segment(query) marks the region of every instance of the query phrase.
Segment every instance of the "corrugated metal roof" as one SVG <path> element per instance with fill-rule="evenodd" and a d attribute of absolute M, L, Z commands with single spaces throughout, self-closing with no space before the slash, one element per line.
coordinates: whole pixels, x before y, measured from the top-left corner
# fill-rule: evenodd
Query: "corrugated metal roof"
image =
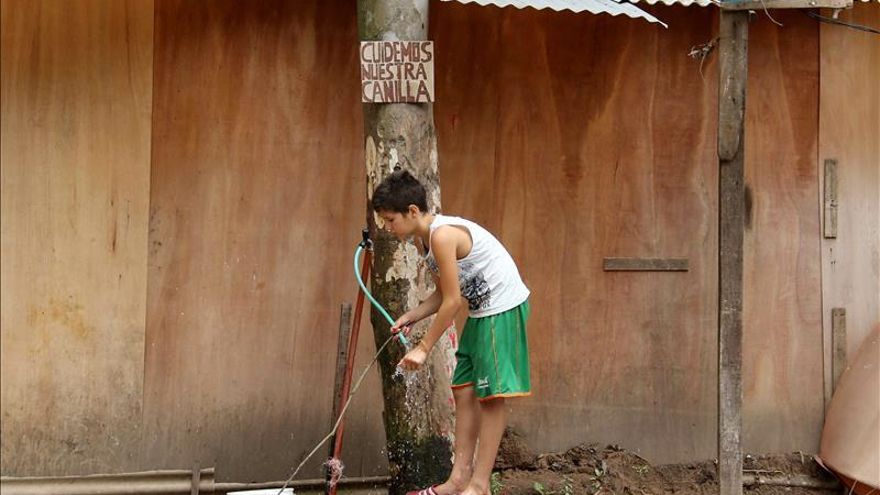
<path fill-rule="evenodd" d="M 511 6 L 521 9 L 527 7 L 538 9 L 551 9 L 557 11 L 567 10 L 575 12 L 587 11 L 594 14 L 605 13 L 615 16 L 622 14 L 634 19 L 639 18 L 668 27 L 666 24 L 645 11 L 630 3 L 621 3 L 614 0 L 454 0 L 463 3 L 476 3 L 483 6 L 492 5 L 503 7 Z"/>
<path fill-rule="evenodd" d="M 464 3 L 477 3 L 481 5 L 512 6 L 519 8 L 532 7 L 537 9 L 570 10 L 576 12 L 588 11 L 594 13 L 608 13 L 614 15 L 624 14 L 632 18 L 643 18 L 666 26 L 666 24 L 658 20 L 650 14 L 628 3 L 621 3 L 615 0 L 455 0 Z M 627 0 L 633 3 L 646 3 L 650 5 L 660 4 L 669 6 L 674 5 L 690 6 L 695 5 L 703 7 L 719 3 L 719 0 Z M 871 2 L 880 3 L 880 0 L 853 0 L 867 3 Z M 635 8 L 634 11 L 627 8 Z"/>
<path fill-rule="evenodd" d="M 640 2 L 650 4 L 650 5 L 661 4 L 669 6 L 672 5 L 681 5 L 688 6 L 695 5 L 704 7 L 716 3 L 711 0 L 629 0 L 634 3 L 638 3 Z"/>
<path fill-rule="evenodd" d="M 646 3 L 652 5 L 661 4 L 669 6 L 672 5 L 683 5 L 685 6 L 696 5 L 705 7 L 706 6 L 718 4 L 720 0 L 627 0 L 636 3 Z M 880 0 L 853 0 L 856 1 L 860 1 L 866 3 L 873 2 L 880 3 Z"/>
<path fill-rule="evenodd" d="M 627 0 L 633 3 L 646 3 L 650 5 L 657 5 L 658 3 L 664 5 L 698 5 L 701 7 L 707 7 L 710 5 L 715 5 L 720 2 L 717 0 Z M 858 2 L 860 1 L 866 3 L 873 2 L 880 3 L 880 0 L 852 0 Z"/>

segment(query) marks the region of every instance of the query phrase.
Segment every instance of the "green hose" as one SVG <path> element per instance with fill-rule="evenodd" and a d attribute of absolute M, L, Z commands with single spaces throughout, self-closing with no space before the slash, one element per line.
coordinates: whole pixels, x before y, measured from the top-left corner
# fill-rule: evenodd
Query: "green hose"
<path fill-rule="evenodd" d="M 395 321 L 389 314 L 373 296 L 363 282 L 360 270 L 360 261 L 362 253 L 364 249 L 364 243 L 360 243 L 355 251 L 354 260 L 354 270 L 358 284 L 371 303 L 382 315 L 393 328 Z M 403 332 L 399 332 L 397 335 L 399 339 L 404 346 L 409 347 L 409 343 Z"/>

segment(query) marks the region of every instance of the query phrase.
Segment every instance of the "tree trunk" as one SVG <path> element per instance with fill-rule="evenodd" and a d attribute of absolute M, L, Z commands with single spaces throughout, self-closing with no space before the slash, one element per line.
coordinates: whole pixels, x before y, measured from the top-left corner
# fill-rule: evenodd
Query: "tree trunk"
<path fill-rule="evenodd" d="M 403 346 L 394 341 L 379 359 L 385 409 L 384 418 L 391 478 L 390 495 L 398 495 L 409 489 L 422 488 L 445 480 L 451 469 L 454 426 L 450 374 L 455 359 L 448 333 L 436 343 L 422 371 L 395 377 L 396 365 L 404 354 Z M 431 104 L 363 104 L 368 198 L 380 181 L 398 167 L 408 170 L 424 184 L 427 190 L 429 210 L 435 213 L 440 211 L 440 193 L 436 139 Z M 433 284 L 413 242 L 402 242 L 378 228 L 379 218 L 368 207 L 367 220 L 375 245 L 371 281 L 374 296 L 394 318 L 415 306 L 433 290 Z M 428 20 L 428 0 L 358 0 L 358 32 L 362 41 L 387 40 L 426 40 Z M 389 324 L 374 310 L 371 316 L 377 346 L 389 337 Z M 429 319 L 414 327 L 412 335 L 416 341 L 428 329 Z"/>

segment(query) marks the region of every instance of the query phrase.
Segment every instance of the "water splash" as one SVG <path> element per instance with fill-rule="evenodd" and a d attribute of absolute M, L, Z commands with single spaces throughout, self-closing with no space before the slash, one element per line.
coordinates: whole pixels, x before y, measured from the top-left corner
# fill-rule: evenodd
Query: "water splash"
<path fill-rule="evenodd" d="M 343 473 L 344 465 L 340 459 L 334 457 L 327 460 L 323 465 L 328 469 L 330 476 L 329 483 L 330 487 L 334 487 L 339 481 Z"/>
<path fill-rule="evenodd" d="M 401 365 L 397 365 L 396 369 L 392 376 L 392 378 L 396 380 L 399 379 L 403 379 L 406 372 Z"/>

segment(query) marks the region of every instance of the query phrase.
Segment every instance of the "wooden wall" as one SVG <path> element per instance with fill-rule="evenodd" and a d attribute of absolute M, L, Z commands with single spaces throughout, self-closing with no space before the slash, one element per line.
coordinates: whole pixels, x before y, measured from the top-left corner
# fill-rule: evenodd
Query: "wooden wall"
<path fill-rule="evenodd" d="M 531 347 L 534 397 L 515 402 L 513 421 L 537 450 L 562 449 L 577 441 L 620 443 L 657 459 L 672 460 L 710 455 L 714 439 L 715 407 L 715 217 L 715 79 L 700 77 L 699 64 L 684 56 L 690 47 L 714 37 L 711 10 L 662 8 L 658 14 L 676 28 L 667 30 L 623 18 L 443 5 L 433 15 L 438 57 L 436 121 L 439 137 L 444 204 L 447 211 L 475 218 L 500 236 L 521 265 L 532 295 Z M 690 273 L 603 273 L 603 256 L 689 257 Z M 714 62 L 703 68 L 712 75 Z"/>
<path fill-rule="evenodd" d="M 474 217 L 499 233 L 518 259 L 533 293 L 532 339 L 536 395 L 517 404 L 513 421 L 539 450 L 570 446 L 573 438 L 621 444 L 662 462 L 715 456 L 717 246 L 716 67 L 713 55 L 699 72 L 699 63 L 685 56 L 691 46 L 713 39 L 715 15 L 710 9 L 658 8 L 658 15 L 671 24 L 669 31 L 619 18 L 571 16 L 563 13 L 486 9 L 445 4 L 434 12 L 434 35 L 438 48 L 438 104 L 435 108 L 439 137 L 444 200 L 446 210 Z M 818 68 L 816 24 L 799 13 L 778 13 L 786 27 L 784 33 L 762 17 L 752 24 L 748 105 L 747 174 L 753 194 L 752 222 L 746 238 L 745 361 L 745 447 L 751 451 L 815 450 L 822 416 L 822 371 L 817 206 L 815 202 Z M 601 269 L 604 256 L 688 257 L 692 268 L 686 273 L 606 273 Z M 473 81 L 463 90 L 460 80 Z"/>
<path fill-rule="evenodd" d="M 747 224 L 744 249 L 743 406 L 743 441 L 746 449 L 760 452 L 786 450 L 816 451 L 824 414 L 822 352 L 819 229 L 819 209 L 815 198 L 818 185 L 816 162 L 818 131 L 818 24 L 798 11 L 776 11 L 771 15 L 784 26 L 779 28 L 764 14 L 750 24 L 749 77 L 747 92 L 746 139 L 746 183 L 750 191 L 751 212 Z"/>
<path fill-rule="evenodd" d="M 156 8 L 154 96 L 144 418 L 146 465 L 164 467 L 185 466 L 197 459 L 203 465 L 215 465 L 225 480 L 282 479 L 329 429 L 340 301 L 354 299 L 356 290 L 350 261 L 365 220 L 362 133 L 358 85 L 343 83 L 357 78 L 355 15 L 339 15 L 342 3 L 272 1 L 243 4 L 231 0 L 220 2 L 161 1 Z M 350 474 L 380 470 L 384 440 L 377 379 L 364 392 L 347 437 L 353 456 Z M 318 477 L 319 455 L 305 477 Z M 361 356 L 374 351 L 367 345 Z"/>
<path fill-rule="evenodd" d="M 339 302 L 355 297 L 350 258 L 364 218 L 362 127 L 357 83 L 355 11 L 348 2 L 224 1 L 90 1 L 73 11 L 59 0 L 2 0 L 2 474 L 11 475 L 65 474 L 214 465 L 221 481 L 279 480 L 325 432 L 329 422 Z M 650 7 L 669 27 L 668 31 L 639 20 L 434 2 L 430 28 L 437 47 L 437 126 L 445 210 L 471 217 L 497 233 L 514 254 L 533 293 L 532 345 L 534 397 L 516 401 L 512 420 L 537 450 L 561 449 L 583 441 L 618 443 L 661 463 L 715 456 L 717 259 L 716 54 L 701 67 L 686 52 L 716 36 L 717 12 L 708 8 Z M 746 149 L 752 207 L 746 240 L 745 359 L 745 447 L 752 451 L 816 450 L 822 414 L 823 346 L 817 162 L 824 153 L 858 153 L 867 178 L 877 150 L 870 124 L 826 141 L 824 131 L 852 115 L 818 103 L 825 90 L 825 64 L 838 66 L 853 94 L 870 94 L 869 79 L 848 68 L 863 59 L 840 54 L 854 42 L 797 13 L 777 13 L 782 29 L 761 15 L 752 23 Z M 347 431 L 347 475 L 383 474 L 385 468 L 378 379 L 372 373 L 356 401 Z M 604 256 L 688 257 L 687 273 L 605 273 L 601 269 Z M 361 338 L 359 367 L 373 354 L 372 338 Z M 863 267 L 855 264 L 839 277 L 841 288 Z M 855 118 L 876 123 L 877 113 L 865 108 Z M 838 40 L 838 55 L 826 54 L 826 40 Z M 302 476 L 320 475 L 315 463 Z"/>
<path fill-rule="evenodd" d="M 2 145 L 0 151 L 2 178 L 2 319 L 0 370 L 2 377 L 2 474 L 62 474 L 136 469 L 141 420 L 145 316 L 153 24 L 153 2 L 108 0 L 83 2 L 74 7 L 64 0 L 28 1 L 2 0 L 2 18 Z"/>
<path fill-rule="evenodd" d="M 156 2 L 144 2 L 88 1 L 74 9 L 62 1 L 2 1 L 3 60 L 2 83 L 2 345 L 2 475 L 56 475 L 216 465 L 219 479 L 235 481 L 282 479 L 328 428 L 340 302 L 355 297 L 350 258 L 363 223 L 362 131 L 357 86 L 342 84 L 343 77 L 357 78 L 354 15 L 340 16 L 340 3 L 253 2 L 244 10 L 235 2 Z M 371 374 L 359 395 L 347 429 L 349 474 L 379 474 L 385 470 L 378 378 Z M 361 340 L 359 369 L 373 353 L 372 339 Z M 339 80 L 328 90 L 326 73 Z M 318 476 L 317 467 L 309 466 L 307 477 Z M 320 59 L 325 74 L 312 70 Z"/>
<path fill-rule="evenodd" d="M 831 308 L 845 308 L 847 333 L 845 346 L 850 357 L 854 355 L 874 327 L 880 320 L 880 83 L 880 46 L 877 35 L 823 24 L 820 30 L 820 62 L 821 72 L 819 121 L 820 135 L 817 165 L 822 180 L 825 159 L 838 159 L 838 230 L 836 239 L 822 239 L 822 311 L 826 354 L 826 397 L 830 398 L 832 377 Z M 860 5 L 854 9 L 841 12 L 840 20 L 863 25 L 880 26 L 880 8 L 873 5 Z M 822 191 L 820 187 L 818 204 L 822 205 Z"/>

